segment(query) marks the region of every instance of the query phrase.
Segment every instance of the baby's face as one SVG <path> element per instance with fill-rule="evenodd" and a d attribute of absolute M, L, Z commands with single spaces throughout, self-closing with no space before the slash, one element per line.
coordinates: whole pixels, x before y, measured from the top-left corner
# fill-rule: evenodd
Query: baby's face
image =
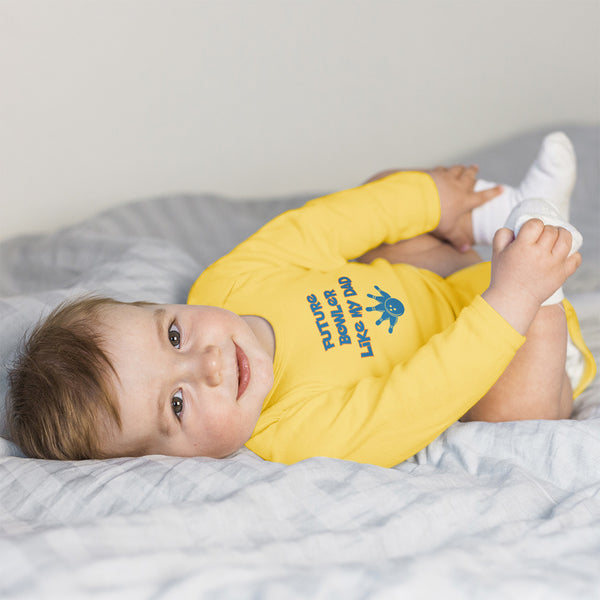
<path fill-rule="evenodd" d="M 207 306 L 179 305 L 151 305 L 145 306 L 117 305 L 106 310 L 102 331 L 106 339 L 104 347 L 112 362 L 117 375 L 115 386 L 122 423 L 122 431 L 113 423 L 102 439 L 102 447 L 111 456 L 150 454 L 223 457 L 242 447 L 251 436 L 261 411 L 263 403 L 273 384 L 274 338 L 269 324 L 258 317 L 242 317 L 223 309 Z"/>

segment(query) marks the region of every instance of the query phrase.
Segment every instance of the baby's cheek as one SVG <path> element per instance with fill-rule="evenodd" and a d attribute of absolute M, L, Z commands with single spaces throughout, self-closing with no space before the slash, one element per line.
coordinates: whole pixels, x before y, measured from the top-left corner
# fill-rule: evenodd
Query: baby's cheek
<path fill-rule="evenodd" d="M 254 428 L 254 425 L 248 427 L 248 423 L 241 411 L 237 410 L 217 410 L 205 415 L 203 439 L 197 440 L 197 445 L 204 448 L 209 447 L 210 454 L 216 456 L 227 456 L 242 447 L 249 438 Z"/>

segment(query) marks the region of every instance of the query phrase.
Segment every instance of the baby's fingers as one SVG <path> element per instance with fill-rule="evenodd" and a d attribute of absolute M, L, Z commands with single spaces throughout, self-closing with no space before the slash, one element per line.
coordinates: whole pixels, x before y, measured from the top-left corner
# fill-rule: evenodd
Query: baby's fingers
<path fill-rule="evenodd" d="M 562 255 L 567 256 L 571 250 L 573 239 L 572 234 L 566 229 L 562 227 L 558 227 L 557 236 L 552 250 L 553 254 Z"/>
<path fill-rule="evenodd" d="M 502 228 L 497 230 L 494 236 L 493 241 L 493 250 L 494 254 L 498 254 L 502 252 L 515 238 L 514 234 L 511 229 L 506 228 Z"/>
<path fill-rule="evenodd" d="M 448 170 L 449 173 L 454 177 L 458 179 L 461 178 L 466 168 L 464 165 L 452 165 Z"/>
<path fill-rule="evenodd" d="M 554 254 L 559 254 L 562 244 L 558 244 L 560 236 L 560 228 L 552 225 L 544 225 L 543 230 L 538 239 L 539 246 L 545 250 Z"/>
<path fill-rule="evenodd" d="M 463 179 L 471 181 L 474 183 L 476 180 L 479 169 L 478 165 L 470 165 L 469 167 L 465 167 L 461 175 Z"/>
<path fill-rule="evenodd" d="M 544 222 L 537 218 L 532 218 L 525 222 L 520 228 L 517 238 L 530 244 L 537 243 L 545 230 Z"/>
<path fill-rule="evenodd" d="M 567 278 L 574 274 L 581 264 L 582 260 L 581 253 L 577 252 L 567 258 L 565 263 L 565 267 L 567 276 Z"/>
<path fill-rule="evenodd" d="M 501 185 L 496 185 L 494 187 L 477 192 L 473 192 L 470 196 L 470 208 L 475 208 L 484 204 L 488 202 L 502 193 L 503 189 Z"/>

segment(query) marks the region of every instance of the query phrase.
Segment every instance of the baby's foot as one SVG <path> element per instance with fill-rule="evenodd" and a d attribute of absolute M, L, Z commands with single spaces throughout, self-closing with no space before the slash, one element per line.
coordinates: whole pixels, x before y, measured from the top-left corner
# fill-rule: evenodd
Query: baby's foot
<path fill-rule="evenodd" d="M 527 199 L 522 202 L 512 210 L 504 226 L 513 231 L 516 236 L 524 223 L 531 219 L 535 218 L 539 219 L 546 225 L 551 225 L 566 229 L 571 233 L 572 239 L 572 244 L 569 256 L 578 251 L 582 244 L 583 238 L 580 232 L 566 220 L 562 218 L 562 216 L 554 205 L 542 199 Z"/>
<path fill-rule="evenodd" d="M 576 159 L 572 144 L 567 136 L 561 132 L 555 132 L 545 137 L 537 156 L 520 185 L 516 188 L 504 185 L 502 193 L 491 201 L 473 210 L 472 217 L 474 241 L 478 244 L 491 244 L 496 230 L 503 226 L 512 210 L 527 198 L 541 198 L 551 203 L 557 210 L 562 220 L 568 222 L 570 197 L 576 180 Z M 475 191 L 491 188 L 498 184 L 478 179 L 475 186 Z"/>
<path fill-rule="evenodd" d="M 522 200 L 530 198 L 542 198 L 554 205 L 563 219 L 568 222 L 569 216 L 569 204 L 576 178 L 576 159 L 573 147 L 568 137 L 563 132 L 555 132 L 545 137 L 537 157 L 527 173 L 518 190 Z"/>

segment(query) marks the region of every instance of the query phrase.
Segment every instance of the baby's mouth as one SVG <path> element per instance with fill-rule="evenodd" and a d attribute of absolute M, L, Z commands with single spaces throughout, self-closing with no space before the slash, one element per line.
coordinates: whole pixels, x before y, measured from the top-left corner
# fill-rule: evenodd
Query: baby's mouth
<path fill-rule="evenodd" d="M 236 400 L 239 400 L 247 388 L 251 377 L 249 361 L 246 355 L 238 345 L 234 343 L 236 350 L 237 366 L 238 386 Z"/>

